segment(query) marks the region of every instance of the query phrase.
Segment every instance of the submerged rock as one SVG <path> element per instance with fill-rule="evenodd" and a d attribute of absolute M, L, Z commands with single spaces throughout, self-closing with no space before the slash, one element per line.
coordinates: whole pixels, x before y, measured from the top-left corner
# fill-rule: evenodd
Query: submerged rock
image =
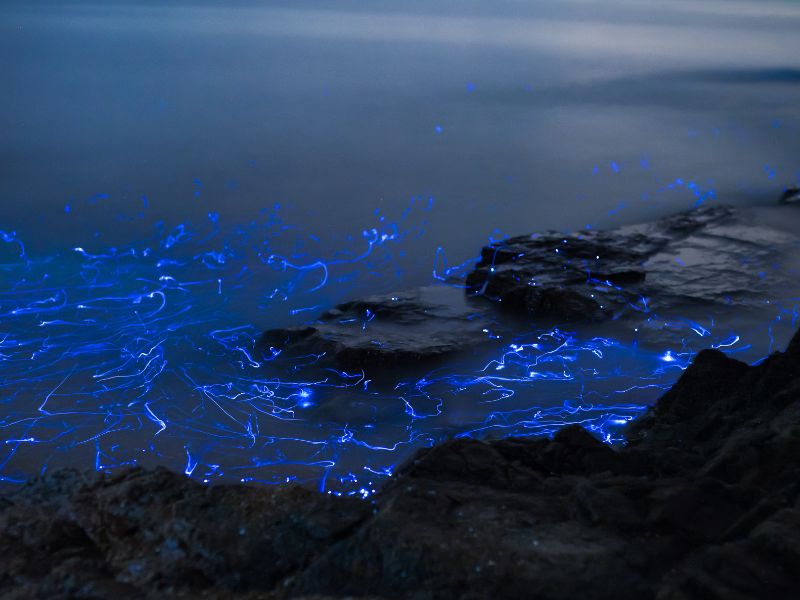
<path fill-rule="evenodd" d="M 461 289 L 443 286 L 430 286 L 400 293 L 371 297 L 342 304 L 323 314 L 315 322 L 303 327 L 272 330 L 264 333 L 257 343 L 257 350 L 270 360 L 284 354 L 281 359 L 295 359 L 299 362 L 325 364 L 332 361 L 345 368 L 359 368 L 373 366 L 391 366 L 422 361 L 429 362 L 443 356 L 468 349 L 497 338 L 506 329 L 499 324 L 486 303 L 475 302 L 465 298 Z"/>
<path fill-rule="evenodd" d="M 206 487 L 165 471 L 132 470 L 87 477 L 73 471 L 51 474 L 0 500 L 0 597 L 5 598 L 431 598 L 662 599 L 794 598 L 797 594 L 800 551 L 800 333 L 783 353 L 775 354 L 757 366 L 748 366 L 713 350 L 700 353 L 673 388 L 646 415 L 628 428 L 630 444 L 621 450 L 609 448 L 577 425 L 563 429 L 551 439 L 456 440 L 419 452 L 372 502 L 348 500 L 293 488 Z"/>
<path fill-rule="evenodd" d="M 466 280 L 471 293 L 496 301 L 507 310 L 526 315 L 571 321 L 615 318 L 627 312 L 678 308 L 697 304 L 736 306 L 760 299 L 783 283 L 774 272 L 764 267 L 777 252 L 796 238 L 768 227 L 744 222 L 741 212 L 726 205 L 702 208 L 647 224 L 630 226 L 604 231 L 588 230 L 566 235 L 555 232 L 516 237 L 492 244 L 482 250 L 480 261 Z"/>

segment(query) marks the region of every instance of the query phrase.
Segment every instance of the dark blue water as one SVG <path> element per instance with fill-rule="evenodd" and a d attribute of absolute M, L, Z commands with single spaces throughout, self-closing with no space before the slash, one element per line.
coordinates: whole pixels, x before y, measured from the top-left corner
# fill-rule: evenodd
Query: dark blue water
<path fill-rule="evenodd" d="M 370 489 L 415 448 L 455 435 L 543 434 L 566 422 L 584 422 L 608 440 L 671 382 L 698 348 L 716 344 L 754 361 L 789 335 L 797 312 L 790 293 L 779 292 L 757 321 L 727 324 L 707 315 L 687 315 L 709 335 L 685 327 L 669 345 L 633 345 L 634 331 L 538 331 L 534 325 L 509 345 L 432 374 L 410 373 L 391 391 L 370 389 L 369 373 L 333 373 L 324 381 L 268 371 L 252 353 L 253 338 L 268 327 L 303 321 L 341 299 L 431 282 L 438 249 L 438 270 L 462 264 L 465 273 L 484 242 L 527 231 L 629 223 L 711 202 L 766 204 L 800 177 L 800 7 L 795 3 L 695 2 L 559 2 L 295 3 L 5 3 L 0 10 L 0 237 L 0 477 L 13 482 L 62 465 L 105 469 L 124 464 L 164 464 L 202 479 L 250 479 L 275 483 L 295 478 L 332 490 Z"/>

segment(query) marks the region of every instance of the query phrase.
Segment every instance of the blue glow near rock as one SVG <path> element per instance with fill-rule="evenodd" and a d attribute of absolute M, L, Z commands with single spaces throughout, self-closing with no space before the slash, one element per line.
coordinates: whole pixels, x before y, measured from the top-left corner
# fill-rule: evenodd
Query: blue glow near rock
<path fill-rule="evenodd" d="M 747 351 L 751 342 L 745 333 L 697 316 L 663 323 L 643 298 L 634 307 L 640 319 L 610 337 L 550 327 L 505 340 L 487 328 L 496 345 L 486 360 L 453 362 L 422 376 L 400 378 L 387 387 L 375 385 L 373 373 L 313 368 L 324 358 L 317 353 L 295 358 L 284 371 L 273 366 L 281 349 L 256 357 L 253 348 L 262 328 L 240 322 L 236 308 L 243 303 L 258 304 L 264 313 L 310 320 L 330 305 L 329 289 L 392 272 L 401 245 L 424 234 L 424 226 L 412 223 L 414 216 L 432 209 L 434 201 L 428 197 L 414 199 L 399 220 L 376 213 L 377 222 L 327 256 L 292 247 L 294 241 L 320 238 L 283 222 L 277 206 L 263 212 L 258 222 L 222 226 L 214 210 L 199 224 L 159 225 L 153 238 L 127 247 L 105 247 L 92 240 L 53 256 L 30 256 L 15 232 L 0 231 L 0 245 L 13 260 L 2 266 L 0 304 L 0 482 L 14 485 L 51 468 L 67 465 L 108 470 L 134 464 L 163 464 L 204 482 L 237 481 L 266 484 L 305 483 L 336 494 L 368 497 L 414 450 L 453 437 L 550 435 L 565 424 L 580 423 L 610 444 L 621 440 L 620 430 L 668 387 L 700 348 L 711 346 L 730 352 Z M 433 279 L 455 287 L 477 258 L 449 265 L 441 247 L 434 257 Z M 799 299 L 771 303 L 768 337 L 773 344 L 774 327 L 796 327 Z M 670 350 L 660 341 L 650 348 L 639 340 L 670 329 Z M 367 309 L 355 325 L 368 332 L 377 316 Z"/>

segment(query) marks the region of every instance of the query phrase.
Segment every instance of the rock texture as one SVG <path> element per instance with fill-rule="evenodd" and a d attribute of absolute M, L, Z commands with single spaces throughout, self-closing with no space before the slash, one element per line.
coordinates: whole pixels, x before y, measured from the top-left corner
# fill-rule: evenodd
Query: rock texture
<path fill-rule="evenodd" d="M 294 488 L 205 487 L 168 471 L 128 471 L 102 476 L 63 472 L 44 477 L 0 501 L 0 598 L 395 598 L 694 599 L 796 598 L 800 587 L 800 333 L 786 350 L 751 368 L 716 351 L 703 351 L 671 390 L 628 431 L 630 445 L 619 451 L 603 444 L 577 425 L 563 429 L 553 439 L 455 440 L 419 453 L 372 502 L 340 499 Z"/>
<path fill-rule="evenodd" d="M 606 231 L 589 230 L 566 235 L 554 232 L 512 238 L 483 248 L 479 264 L 466 280 L 471 293 L 496 301 L 508 310 L 526 315 L 571 321 L 616 318 L 629 311 L 676 309 L 690 305 L 742 305 L 765 296 L 766 292 L 781 285 L 774 274 L 756 265 L 765 266 L 778 248 L 788 245 L 793 238 L 767 227 L 745 223 L 740 211 L 726 205 L 701 208 L 643 225 L 628 226 Z"/>
<path fill-rule="evenodd" d="M 483 248 L 480 261 L 466 279 L 466 287 L 428 287 L 396 294 L 371 297 L 340 305 L 306 326 L 268 331 L 260 338 L 257 349 L 264 360 L 305 364 L 336 365 L 348 369 L 427 362 L 477 346 L 515 329 L 509 318 L 536 319 L 538 324 L 605 320 L 646 313 L 676 314 L 686 307 L 733 308 L 741 312 L 770 298 L 770 293 L 794 285 L 774 266 L 798 237 L 748 220 L 745 212 L 726 206 L 705 207 L 645 224 L 604 231 L 587 230 L 566 235 L 553 232 L 511 238 Z M 459 288 L 467 287 L 467 299 Z"/>
<path fill-rule="evenodd" d="M 273 330 L 264 333 L 257 344 L 257 352 L 268 359 L 291 360 L 306 364 L 312 361 L 308 358 L 313 356 L 316 364 L 335 363 L 342 367 L 359 369 L 372 366 L 385 366 L 423 362 L 427 364 L 443 356 L 468 349 L 490 341 L 505 329 L 499 325 L 486 304 L 470 302 L 459 288 L 443 287 L 425 287 L 405 292 L 367 298 L 342 304 L 320 316 L 316 321 L 304 327 Z"/>

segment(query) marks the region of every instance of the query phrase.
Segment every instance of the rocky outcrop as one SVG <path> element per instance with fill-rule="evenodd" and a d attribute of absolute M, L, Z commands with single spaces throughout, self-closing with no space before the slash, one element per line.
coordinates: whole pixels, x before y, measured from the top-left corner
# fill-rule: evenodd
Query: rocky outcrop
<path fill-rule="evenodd" d="M 453 440 L 417 454 L 372 502 L 342 499 L 293 488 L 205 487 L 167 471 L 130 471 L 87 477 L 71 471 L 47 476 L 0 500 L 0 594 L 4 598 L 398 598 L 691 599 L 795 598 L 800 582 L 800 333 L 784 353 L 775 354 L 757 366 L 748 366 L 711 349 L 700 354 L 673 388 L 643 418 L 629 426 L 629 445 L 619 451 L 601 443 L 577 425 L 560 430 L 553 439 Z"/>
<path fill-rule="evenodd" d="M 424 363 L 483 344 L 518 329 L 510 318 L 536 319 L 537 324 L 583 321 L 598 321 L 657 313 L 676 314 L 687 307 L 745 311 L 764 302 L 773 291 L 794 285 L 774 266 L 798 238 L 765 225 L 749 222 L 746 212 L 725 206 L 702 207 L 650 223 L 602 231 L 587 230 L 568 234 L 550 232 L 512 238 L 484 247 L 476 267 L 458 287 L 427 287 L 402 293 L 371 297 L 337 306 L 306 326 L 268 331 L 260 338 L 257 349 L 267 363 L 337 365 L 346 369 Z M 465 286 L 467 298 L 460 291 Z"/>
<path fill-rule="evenodd" d="M 792 237 L 767 227 L 745 223 L 740 211 L 726 205 L 701 208 L 647 224 L 628 226 L 606 231 L 587 230 L 566 235 L 554 232 L 511 238 L 483 248 L 480 261 L 466 280 L 471 293 L 496 301 L 505 309 L 525 315 L 571 321 L 615 318 L 632 311 L 675 309 L 689 305 L 740 306 L 761 297 L 780 284 L 774 273 L 746 266 L 767 264 L 772 253 L 790 243 Z"/>
<path fill-rule="evenodd" d="M 134 470 L 106 476 L 64 471 L 42 479 L 0 505 L 0 598 L 95 598 L 99 600 L 151 597 L 224 598 L 234 593 L 266 592 L 277 588 L 294 573 L 358 526 L 369 512 L 369 506 L 356 500 L 336 500 L 315 492 L 289 486 L 268 492 L 243 486 L 204 487 L 163 469 L 151 471 Z"/>
<path fill-rule="evenodd" d="M 323 314 L 315 321 L 303 327 L 272 330 L 263 334 L 257 344 L 257 352 L 269 361 L 276 360 L 301 364 L 336 364 L 344 368 L 382 367 L 423 362 L 427 365 L 439 358 L 489 342 L 506 331 L 486 304 L 465 298 L 462 290 L 451 287 L 435 287 L 431 286 L 405 292 L 367 298 L 342 304 Z"/>

